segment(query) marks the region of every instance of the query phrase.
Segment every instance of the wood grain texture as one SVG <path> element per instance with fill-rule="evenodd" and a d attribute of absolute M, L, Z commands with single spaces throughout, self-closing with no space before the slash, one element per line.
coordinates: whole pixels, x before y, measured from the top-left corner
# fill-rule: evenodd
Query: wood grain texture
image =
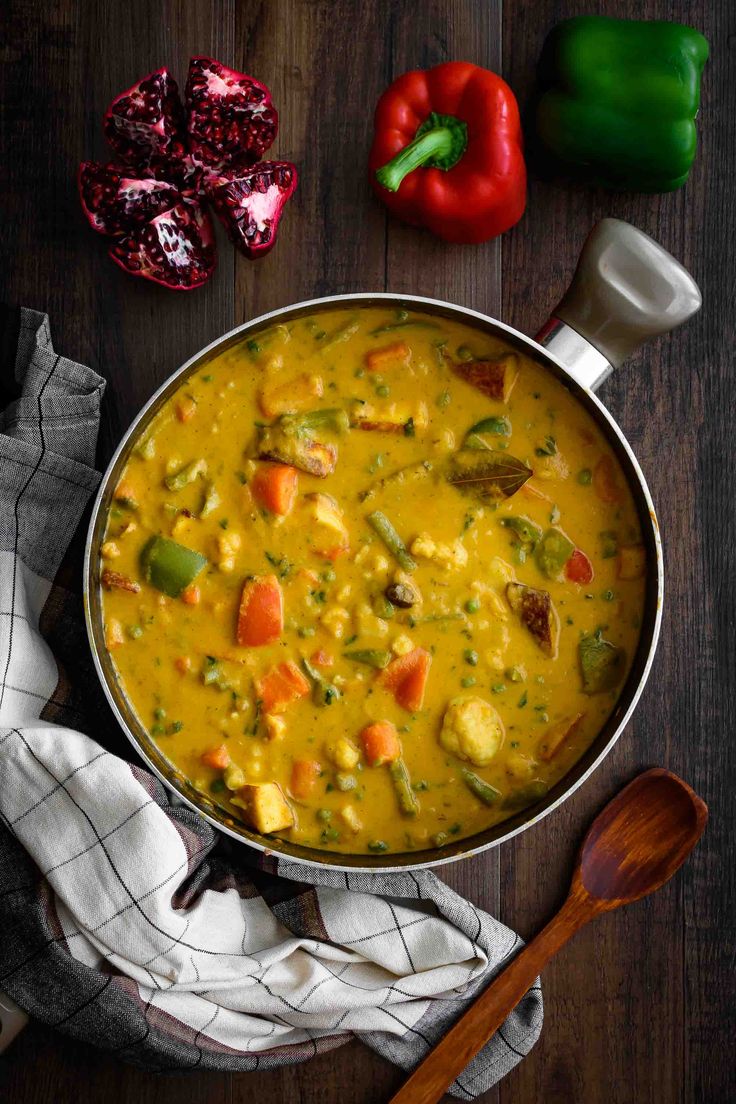
<path fill-rule="evenodd" d="M 718 1104 L 736 1098 L 733 1050 L 732 974 L 736 945 L 736 879 L 730 841 L 736 783 L 732 752 L 735 652 L 733 585 L 736 524 L 723 476 L 731 467 L 734 234 L 733 178 L 736 17 L 730 0 L 608 0 L 606 14 L 678 19 L 703 29 L 712 44 L 700 122 L 701 152 L 690 184 L 672 197 L 621 196 L 532 179 L 526 217 L 500 242 L 474 248 L 450 247 L 390 221 L 372 196 L 364 172 L 375 100 L 390 79 L 406 69 L 459 57 L 502 70 L 524 105 L 543 38 L 554 21 L 592 8 L 582 0 L 505 0 L 407 0 L 128 0 L 114 5 L 76 0 L 6 0 L 0 18 L 0 185 L 2 192 L 0 296 L 49 312 L 57 348 L 96 367 L 111 381 L 104 407 L 99 461 L 106 462 L 122 430 L 158 383 L 200 346 L 249 316 L 310 296 L 363 288 L 432 294 L 485 310 L 533 333 L 561 294 L 587 229 L 605 213 L 626 218 L 652 234 L 691 268 L 704 289 L 705 309 L 687 328 L 638 354 L 606 384 L 602 396 L 628 434 L 650 483 L 664 532 L 668 587 L 662 642 L 649 688 L 618 747 L 589 783 L 546 821 L 499 851 L 442 871 L 449 883 L 528 935 L 553 912 L 567 885 L 577 838 L 595 810 L 641 767 L 663 762 L 688 780 L 712 807 L 710 828 L 686 871 L 654 898 L 605 918 L 579 938 L 545 974 L 546 1024 L 537 1048 L 483 1103 Z M 300 163 L 301 184 L 284 218 L 276 251 L 251 265 L 222 243 L 219 269 L 210 284 L 188 296 L 127 278 L 106 259 L 104 242 L 89 230 L 78 207 L 74 178 L 79 159 L 103 154 L 100 116 L 113 94 L 165 62 L 183 82 L 190 53 L 208 53 L 253 72 L 271 86 L 283 120 L 275 151 Z M 397 1089 L 402 1075 L 357 1043 L 300 1067 L 266 1074 L 151 1077 L 35 1026 L 26 1031 L 0 1063 L 0 1099 L 19 1104 L 85 1104 L 113 1098 L 123 1104 L 293 1103 L 377 1104 Z"/>

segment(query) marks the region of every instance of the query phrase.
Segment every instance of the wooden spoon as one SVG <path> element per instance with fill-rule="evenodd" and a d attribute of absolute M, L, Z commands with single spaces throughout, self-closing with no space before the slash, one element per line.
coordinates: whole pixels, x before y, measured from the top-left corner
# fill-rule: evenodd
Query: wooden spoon
<path fill-rule="evenodd" d="M 567 899 L 557 914 L 489 986 L 420 1065 L 393 1098 L 389 1104 L 435 1104 L 455 1078 L 501 1026 L 549 960 L 587 922 L 602 913 L 637 900 L 660 888 L 681 866 L 704 831 L 708 813 L 707 806 L 686 783 L 670 772 L 659 768 L 646 771 L 624 788 L 603 810 L 590 827 L 582 845 Z"/>

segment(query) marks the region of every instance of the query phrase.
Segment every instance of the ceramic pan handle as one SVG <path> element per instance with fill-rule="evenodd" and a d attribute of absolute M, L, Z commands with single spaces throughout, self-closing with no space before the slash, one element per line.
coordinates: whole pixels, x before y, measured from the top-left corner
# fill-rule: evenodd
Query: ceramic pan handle
<path fill-rule="evenodd" d="M 0 991 L 0 1054 L 7 1048 L 28 1022 L 28 1015 L 4 993 Z"/>
<path fill-rule="evenodd" d="M 607 218 L 595 225 L 585 242 L 570 286 L 536 340 L 561 360 L 581 385 L 593 390 L 644 341 L 670 331 L 684 322 L 699 310 L 702 300 L 699 288 L 687 270 L 655 241 L 640 230 L 622 220 Z"/>

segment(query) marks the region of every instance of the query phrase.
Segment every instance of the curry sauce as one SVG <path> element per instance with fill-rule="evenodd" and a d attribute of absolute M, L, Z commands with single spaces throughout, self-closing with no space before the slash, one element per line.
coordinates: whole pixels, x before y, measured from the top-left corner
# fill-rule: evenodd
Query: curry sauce
<path fill-rule="evenodd" d="M 323 312 L 257 333 L 189 377 L 161 409 L 129 456 L 109 511 L 101 564 L 106 640 L 127 698 L 166 756 L 203 792 L 258 831 L 327 850 L 361 853 L 426 849 L 472 834 L 533 803 L 577 761 L 613 710 L 637 646 L 644 599 L 645 558 L 634 500 L 611 449 L 594 422 L 559 381 L 534 361 L 470 326 L 405 311 L 367 308 Z"/>

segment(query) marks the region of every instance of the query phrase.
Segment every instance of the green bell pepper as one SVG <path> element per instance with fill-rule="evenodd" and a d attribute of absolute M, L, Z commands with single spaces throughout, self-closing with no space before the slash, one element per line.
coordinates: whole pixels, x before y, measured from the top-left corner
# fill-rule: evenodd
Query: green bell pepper
<path fill-rule="evenodd" d="M 174 541 L 160 536 L 153 536 L 146 544 L 141 553 L 141 562 L 146 581 L 170 597 L 177 598 L 201 571 L 208 562 L 205 556 Z"/>
<path fill-rule="evenodd" d="M 695 117 L 699 108 L 701 74 L 709 53 L 708 41 L 696 30 L 673 22 L 625 20 L 595 16 L 582 16 L 563 21 L 553 28 L 545 41 L 538 67 L 540 94 L 536 109 L 536 131 L 543 151 L 554 158 L 559 169 L 575 172 L 608 188 L 650 192 L 667 192 L 681 187 L 687 179 L 696 151 Z"/>

